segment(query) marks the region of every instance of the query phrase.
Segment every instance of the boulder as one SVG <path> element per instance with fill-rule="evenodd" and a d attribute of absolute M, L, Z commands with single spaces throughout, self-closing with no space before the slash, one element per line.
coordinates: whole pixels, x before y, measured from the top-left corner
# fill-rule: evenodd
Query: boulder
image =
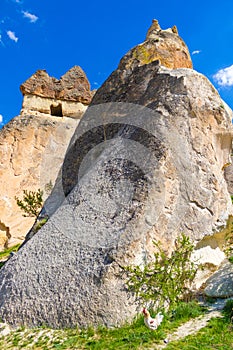
<path fill-rule="evenodd" d="M 204 290 L 205 295 L 216 298 L 225 298 L 232 297 L 233 295 L 233 264 L 228 261 L 225 260 L 220 267 L 211 277 L 206 280 L 205 286 L 206 286 Z"/>
<path fill-rule="evenodd" d="M 232 206 L 224 175 L 224 165 L 229 162 L 232 138 L 231 111 L 223 103 L 218 93 L 206 77 L 188 68 L 171 69 L 161 65 L 158 60 L 145 64 L 126 65 L 122 69 L 122 62 L 97 92 L 73 135 L 53 191 L 42 210 L 50 219 L 0 270 L 0 317 L 11 325 L 37 326 L 43 324 L 55 327 L 85 326 L 103 324 L 109 326 L 118 325 L 133 318 L 137 312 L 139 304 L 127 289 L 125 277 L 122 273 L 122 267 L 131 264 L 143 265 L 152 259 L 154 251 L 153 240 L 160 240 L 169 253 L 174 249 L 176 239 L 182 231 L 202 248 L 202 243 L 215 232 L 223 230 L 232 211 Z M 213 243 L 218 247 L 218 236 Z"/>

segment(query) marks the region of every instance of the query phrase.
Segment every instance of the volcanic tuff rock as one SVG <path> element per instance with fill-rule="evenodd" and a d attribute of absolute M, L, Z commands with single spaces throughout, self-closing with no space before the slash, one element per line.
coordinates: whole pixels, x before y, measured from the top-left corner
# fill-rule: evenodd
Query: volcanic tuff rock
<path fill-rule="evenodd" d="M 90 85 L 84 72 L 79 66 L 74 66 L 60 78 L 60 80 L 49 76 L 45 70 L 39 70 L 20 86 L 20 89 L 23 95 L 34 95 L 42 97 L 72 101 L 77 102 L 81 102 L 87 105 L 91 102 L 92 95 L 90 91 Z"/>
<path fill-rule="evenodd" d="M 122 59 L 119 66 L 121 70 L 125 69 L 128 70 L 132 69 L 138 66 L 150 63 L 154 61 L 159 60 L 160 64 L 168 68 L 174 69 L 179 68 L 192 68 L 192 63 L 189 52 L 188 48 L 182 39 L 178 34 L 176 27 L 165 29 L 167 30 L 162 30 L 159 25 L 157 20 L 153 20 L 152 24 L 147 33 L 146 40 L 129 51 Z"/>
<path fill-rule="evenodd" d="M 21 90 L 24 94 L 23 107 L 20 116 L 15 118 L 0 131 L 0 219 L 5 226 L 7 230 L 0 231 L 0 249 L 2 249 L 8 244 L 12 245 L 22 241 L 35 220 L 32 217 L 22 218 L 22 212 L 16 204 L 15 196 L 22 198 L 23 190 L 37 191 L 40 187 L 44 192 L 44 200 L 47 196 L 46 189 L 50 185 L 54 183 L 62 163 L 69 142 L 77 125 L 92 97 L 90 86 L 85 74 L 80 67 L 74 66 L 59 80 L 50 77 L 45 71 L 38 71 L 21 86 Z M 65 117 L 65 115 L 71 116 L 72 118 Z"/>
<path fill-rule="evenodd" d="M 20 86 L 21 91 L 24 96 L 23 104 L 21 114 L 27 114 L 33 112 L 37 112 L 59 116 L 67 116 L 76 118 L 80 118 L 86 109 L 93 96 L 93 92 L 90 91 L 90 84 L 83 70 L 78 66 L 74 66 L 59 79 L 61 80 L 49 76 L 45 70 L 39 70 Z"/>
<path fill-rule="evenodd" d="M 36 219 L 32 217 L 23 217 L 22 212 L 16 203 L 15 196 L 22 198 L 24 190 L 37 191 L 40 187 L 44 192 L 44 200 L 47 196 L 46 189 L 50 183 L 54 184 L 65 154 L 69 142 L 77 126 L 79 121 L 69 118 L 60 118 L 49 116 L 32 116 L 19 116 L 10 121 L 0 132 L 0 219 L 7 228 L 9 232 L 5 244 L 12 245 L 23 241 L 26 234 Z M 0 242 L 0 249 L 4 249 L 4 245 Z"/>
<path fill-rule="evenodd" d="M 232 137 L 231 113 L 207 78 L 191 69 L 170 69 L 161 65 L 157 61 L 146 64 L 122 65 L 122 60 L 119 67 L 98 90 L 80 123 L 72 139 L 54 189 L 43 208 L 51 218 L 32 239 L 27 242 L 16 255 L 11 258 L 0 271 L 0 318 L 13 325 L 31 325 L 48 324 L 55 327 L 97 324 L 116 325 L 132 318 L 136 313 L 137 305 L 132 294 L 127 291 L 121 267 L 130 264 L 144 264 L 151 259 L 154 251 L 153 240 L 160 240 L 169 252 L 173 249 L 177 236 L 182 232 L 188 235 L 203 248 L 207 243 L 213 251 L 219 244 L 217 233 L 213 245 L 204 239 L 223 229 L 233 210 L 222 170 L 229 161 Z"/>

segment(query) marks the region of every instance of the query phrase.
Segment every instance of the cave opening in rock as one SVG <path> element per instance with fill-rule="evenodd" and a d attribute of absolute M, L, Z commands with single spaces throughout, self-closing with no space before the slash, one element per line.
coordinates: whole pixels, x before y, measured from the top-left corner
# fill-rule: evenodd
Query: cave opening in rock
<path fill-rule="evenodd" d="M 50 107 L 50 111 L 52 116 L 64 117 L 63 116 L 62 109 L 62 105 L 60 102 L 59 104 L 55 106 L 55 105 L 52 104 Z"/>

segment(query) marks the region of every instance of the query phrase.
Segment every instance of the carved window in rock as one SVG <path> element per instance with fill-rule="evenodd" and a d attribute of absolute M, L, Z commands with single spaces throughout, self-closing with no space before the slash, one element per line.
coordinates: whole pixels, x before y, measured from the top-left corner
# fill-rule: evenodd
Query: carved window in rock
<path fill-rule="evenodd" d="M 62 106 L 62 104 L 60 103 L 57 105 L 51 104 L 50 108 L 50 112 L 52 116 L 54 116 L 63 117 Z"/>

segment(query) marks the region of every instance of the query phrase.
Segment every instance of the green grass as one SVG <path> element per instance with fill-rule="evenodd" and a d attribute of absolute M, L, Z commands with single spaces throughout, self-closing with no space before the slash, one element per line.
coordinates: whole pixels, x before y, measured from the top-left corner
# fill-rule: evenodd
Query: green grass
<path fill-rule="evenodd" d="M 0 252 L 0 260 L 6 260 L 9 256 L 11 252 L 16 252 L 20 246 L 22 244 L 18 244 L 14 246 L 6 249 L 4 251 Z M 4 261 L 0 261 L 0 268 L 4 265 Z"/>
<path fill-rule="evenodd" d="M 210 320 L 207 327 L 201 329 L 198 333 L 191 336 L 187 336 L 182 340 L 170 343 L 166 348 L 168 350 L 178 350 L 176 349 L 183 350 L 215 350 L 219 349 L 224 350 L 228 350 L 233 349 L 233 332 L 231 324 L 227 318 L 216 318 Z"/>
<path fill-rule="evenodd" d="M 186 337 L 182 340 L 170 343 L 165 349 L 172 350 L 178 349 L 183 350 L 204 350 L 217 349 L 228 350 L 233 349 L 233 326 L 232 322 L 233 310 L 233 300 L 228 300 L 224 308 L 223 312 L 224 318 L 214 318 L 209 321 L 208 326 L 204 327 L 198 333 Z"/>
<path fill-rule="evenodd" d="M 1 339 L 0 340 L 0 349 L 28 349 L 55 349 L 59 350 L 68 349 L 76 349 L 80 350 L 84 349 L 97 350 L 113 350 L 117 349 L 122 350 L 139 349 L 137 350 L 145 349 L 151 345 L 154 347 L 156 343 L 163 341 L 167 334 L 192 317 L 198 316 L 204 312 L 204 309 L 196 303 L 194 302 L 187 304 L 181 303 L 173 312 L 165 316 L 163 323 L 156 331 L 152 331 L 146 328 L 144 324 L 143 317 L 139 316 L 132 324 L 126 324 L 120 328 L 108 329 L 104 327 L 100 327 L 96 329 L 90 328 L 83 330 L 76 329 L 54 330 L 43 328 L 29 330 L 21 329 Z"/>

